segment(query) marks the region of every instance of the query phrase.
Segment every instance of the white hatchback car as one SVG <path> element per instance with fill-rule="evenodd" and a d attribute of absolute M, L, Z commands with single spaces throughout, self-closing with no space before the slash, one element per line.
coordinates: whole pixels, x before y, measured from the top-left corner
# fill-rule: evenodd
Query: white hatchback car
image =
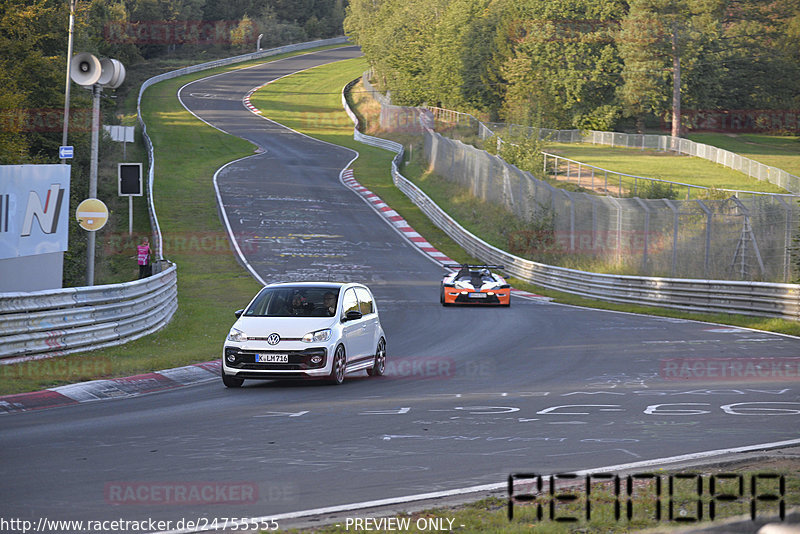
<path fill-rule="evenodd" d="M 364 370 L 371 376 L 384 375 L 386 363 L 386 342 L 373 295 L 365 285 L 352 283 L 298 282 L 273 284 L 264 287 L 245 309 L 235 312 L 238 318 L 229 332 L 224 345 L 221 371 L 223 383 L 228 387 L 240 387 L 245 379 L 328 378 L 332 383 L 342 384 L 346 373 Z"/>

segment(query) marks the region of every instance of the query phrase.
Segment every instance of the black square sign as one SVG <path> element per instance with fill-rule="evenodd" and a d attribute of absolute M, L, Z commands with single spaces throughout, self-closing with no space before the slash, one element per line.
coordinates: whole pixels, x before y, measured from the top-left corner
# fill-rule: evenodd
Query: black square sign
<path fill-rule="evenodd" d="M 142 163 L 118 163 L 119 196 L 143 196 L 142 179 Z"/>

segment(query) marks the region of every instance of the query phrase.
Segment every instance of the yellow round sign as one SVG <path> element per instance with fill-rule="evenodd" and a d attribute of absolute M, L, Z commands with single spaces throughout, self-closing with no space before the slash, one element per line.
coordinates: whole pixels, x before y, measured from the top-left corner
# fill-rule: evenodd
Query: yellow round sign
<path fill-rule="evenodd" d="M 80 226 L 84 229 L 90 231 L 96 231 L 102 228 L 108 220 L 108 210 L 105 204 L 101 201 L 95 198 L 89 198 L 80 203 L 76 210 L 76 218 Z"/>

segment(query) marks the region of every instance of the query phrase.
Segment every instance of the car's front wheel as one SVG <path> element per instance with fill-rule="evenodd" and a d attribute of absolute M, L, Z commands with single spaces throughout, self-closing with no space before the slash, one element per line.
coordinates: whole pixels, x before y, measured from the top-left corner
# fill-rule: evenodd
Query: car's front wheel
<path fill-rule="evenodd" d="M 238 388 L 243 385 L 244 379 L 228 375 L 225 372 L 222 368 L 221 373 L 222 380 L 224 385 L 229 388 Z"/>
<path fill-rule="evenodd" d="M 386 362 L 385 340 L 381 338 L 377 346 L 373 367 L 367 369 L 367 374 L 370 376 L 383 376 L 385 372 Z"/>
<path fill-rule="evenodd" d="M 329 376 L 329 380 L 332 384 L 339 385 L 343 383 L 345 375 L 346 361 L 344 347 L 340 344 L 336 349 L 333 358 L 331 371 Z"/>

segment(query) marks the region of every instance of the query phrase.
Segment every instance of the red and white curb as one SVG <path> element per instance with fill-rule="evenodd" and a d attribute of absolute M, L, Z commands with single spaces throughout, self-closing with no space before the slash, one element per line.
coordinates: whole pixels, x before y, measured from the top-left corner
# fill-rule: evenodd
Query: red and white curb
<path fill-rule="evenodd" d="M 111 379 L 90 381 L 51 388 L 41 391 L 11 395 L 0 396 L 0 414 L 4 414 L 58 407 L 114 398 L 128 398 L 219 379 L 221 362 L 217 360 L 187 366 L 127 377 Z"/>
<path fill-rule="evenodd" d="M 261 85 L 257 87 L 250 90 L 245 96 L 242 101 L 243 105 L 251 112 L 258 115 L 262 115 L 261 111 L 251 103 L 251 97 L 255 92 L 271 82 L 266 83 Z"/>
<path fill-rule="evenodd" d="M 377 195 L 359 183 L 354 177 L 354 170 L 347 169 L 342 172 L 342 181 L 345 185 L 368 201 L 375 209 L 379 213 L 406 237 L 412 243 L 428 256 L 441 265 L 457 263 L 432 245 L 409 225 L 407 221 L 388 205 Z M 512 295 L 542 302 L 550 302 L 551 298 L 512 288 Z"/>

